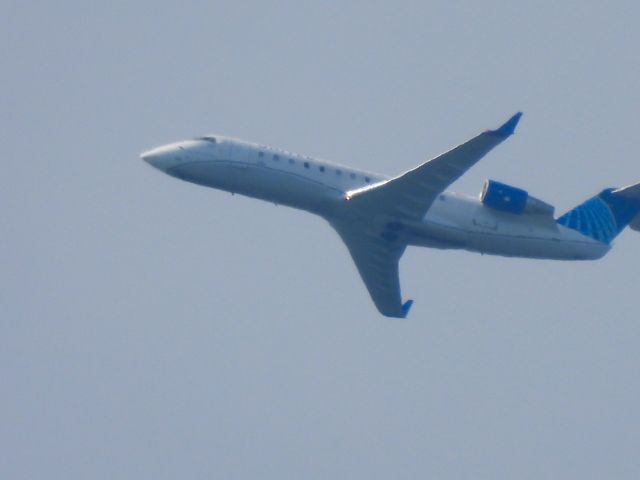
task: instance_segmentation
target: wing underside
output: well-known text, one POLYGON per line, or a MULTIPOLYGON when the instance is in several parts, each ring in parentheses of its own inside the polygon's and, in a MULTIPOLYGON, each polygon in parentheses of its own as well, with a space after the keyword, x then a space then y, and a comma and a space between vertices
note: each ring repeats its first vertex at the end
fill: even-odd
POLYGON ((375 230, 358 223, 352 224, 332 224, 346 245, 365 285, 378 310, 384 315, 390 317, 404 318, 407 314, 412 302, 402 302, 399 278, 399 261, 406 248, 405 244, 397 243, 379 236, 375 230))

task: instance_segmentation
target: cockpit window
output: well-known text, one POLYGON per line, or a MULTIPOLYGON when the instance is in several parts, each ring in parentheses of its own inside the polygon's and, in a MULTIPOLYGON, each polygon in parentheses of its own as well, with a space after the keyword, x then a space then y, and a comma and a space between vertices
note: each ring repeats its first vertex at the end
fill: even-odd
POLYGON ((215 144, 217 143, 217 141, 215 137, 211 136, 204 136, 200 137, 197 137, 196 140, 200 140, 209 142, 215 144))

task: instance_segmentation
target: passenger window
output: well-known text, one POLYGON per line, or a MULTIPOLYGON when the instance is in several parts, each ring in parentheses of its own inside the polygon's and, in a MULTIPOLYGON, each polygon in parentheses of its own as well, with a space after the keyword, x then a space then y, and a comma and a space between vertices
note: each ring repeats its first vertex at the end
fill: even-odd
POLYGON ((279 155, 275 155, 274 153, 273 158, 274 161, 279 161, 279 155))
POLYGON ((289 159, 289 164, 293 164, 292 165, 294 164, 294 159, 290 158, 289 159))
POLYGON ((351 179, 355 179, 356 177, 355 173, 351 173, 350 176, 351 179))
POLYGON ((365 182, 369 183, 370 182, 370 178, 369 177, 365 177, 365 182))
POLYGON ((337 168, 335 172, 338 176, 342 175, 342 171, 338 169, 337 168))
POLYGON ((310 167, 309 162, 304 162, 304 167, 308 169, 310 167))
POLYGON ((264 152, 260 151, 259 150, 258 156, 260 157, 264 157, 264 152))
POLYGON ((324 172, 325 171, 325 167, 324 166, 320 166, 319 168, 320 172, 324 172))

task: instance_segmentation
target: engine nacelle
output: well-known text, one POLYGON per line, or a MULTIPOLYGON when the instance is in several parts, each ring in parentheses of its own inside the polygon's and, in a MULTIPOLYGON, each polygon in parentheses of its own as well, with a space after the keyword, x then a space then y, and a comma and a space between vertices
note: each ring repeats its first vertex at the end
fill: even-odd
POLYGON ((553 217, 554 211, 554 207, 536 198, 529 195, 527 191, 492 180, 486 180, 484 184, 480 197, 481 202, 485 205, 494 209, 518 215, 523 214, 548 215, 553 217))

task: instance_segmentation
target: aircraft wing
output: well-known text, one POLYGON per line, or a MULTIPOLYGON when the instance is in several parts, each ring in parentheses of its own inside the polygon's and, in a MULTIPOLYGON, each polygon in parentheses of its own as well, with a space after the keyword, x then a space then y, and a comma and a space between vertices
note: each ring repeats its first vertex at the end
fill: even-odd
POLYGON ((486 131, 468 141, 437 157, 422 164, 417 167, 389 180, 362 188, 347 192, 346 197, 355 208, 375 214, 385 214, 395 217, 403 217, 417 220, 422 219, 437 196, 495 147, 513 134, 522 114, 518 112, 498 129, 486 131))
POLYGON ((391 241, 382 237, 374 230, 359 222, 346 224, 331 223, 346 245, 372 299, 378 310, 385 316, 400 318, 405 318, 412 304, 412 300, 402 303, 399 279, 399 261, 406 248, 405 244, 391 241))
POLYGON ((346 244, 367 289, 378 310, 385 316, 405 318, 412 304, 412 300, 402 303, 399 278, 399 261, 406 248, 406 244, 400 240, 394 231, 380 228, 379 222, 386 222, 388 226, 401 219, 421 220, 439 194, 496 146, 513 134, 522 114, 518 112, 498 129, 486 131, 449 151, 395 178, 345 193, 345 198, 348 202, 348 208, 351 212, 350 221, 332 222, 333 226, 346 244))

